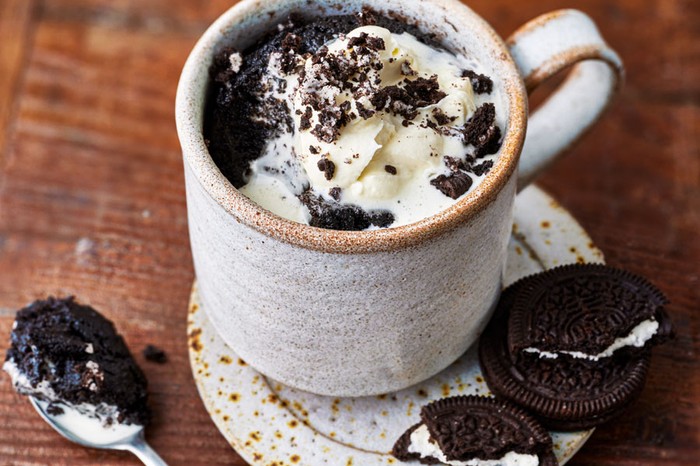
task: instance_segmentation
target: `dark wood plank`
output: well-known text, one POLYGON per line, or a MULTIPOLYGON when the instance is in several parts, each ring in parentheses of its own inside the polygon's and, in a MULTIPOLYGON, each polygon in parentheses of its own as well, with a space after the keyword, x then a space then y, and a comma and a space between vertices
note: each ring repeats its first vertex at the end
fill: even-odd
MULTIPOLYGON (((0 335, 9 335, 15 309, 45 294, 76 294, 114 319, 150 379, 155 420, 148 437, 170 464, 244 464, 220 435, 204 410, 190 373, 186 347, 185 314, 193 274, 188 243, 180 151, 174 127, 173 102, 178 75, 188 52, 205 27, 234 1, 192 2, 185 0, 46 0, 34 16, 26 1, 0 1, 0 46, 15 52, 0 54, 0 136, 8 134, 4 164, 0 161, 0 335), (147 363, 138 353, 147 342, 163 347, 171 359, 163 366, 147 363), (16 109, 2 119, 4 101, 16 109)), ((603 121, 540 181, 580 222, 606 254, 609 263, 648 276, 668 294, 678 333, 676 340, 655 352, 651 375, 641 399, 621 418, 600 428, 570 465, 695 465, 700 445, 700 318, 695 314, 700 295, 700 163, 698 125, 700 118, 700 9, 693 0, 529 0, 475 0, 468 3, 505 37, 531 17, 557 8, 576 7, 590 14, 626 63, 628 79, 624 91, 603 121)), ((5 374, 0 376, 0 458, 1 464, 139 464, 127 454, 82 449, 61 439, 35 415, 27 402, 12 392, 5 374)))
MULTIPOLYGON (((194 38, 190 35, 168 34, 168 47, 162 47, 160 34, 136 29, 126 34, 118 28, 44 19, 36 32, 35 45, 22 90, 22 98, 0 195, 0 294, 6 307, 17 308, 39 296, 75 294, 103 311, 119 328, 136 354, 149 342, 164 348, 171 360, 161 367, 138 358, 150 381, 155 422, 148 430, 152 443, 172 465, 189 463, 193 450, 210 453, 209 464, 235 464, 237 456, 219 434, 201 405, 189 370, 185 323, 189 290, 193 277, 187 232, 180 148, 174 132, 173 100, 179 71, 194 38)), ((86 450, 61 440, 33 413, 28 403, 13 394, 3 374, 0 416, 13 421, 0 424, 3 463, 74 464, 139 464, 130 455, 86 450), (41 443, 30 431, 41 432, 41 443)), ((8 311, 0 318, 2 334, 8 335, 13 316, 8 311)))
POLYGON ((9 130, 16 99, 18 87, 26 56, 30 49, 32 42, 28 40, 31 35, 32 21, 32 14, 36 3, 32 0, 3 0, 0 4, 0 167, 2 167, 6 148, 6 140, 9 130))

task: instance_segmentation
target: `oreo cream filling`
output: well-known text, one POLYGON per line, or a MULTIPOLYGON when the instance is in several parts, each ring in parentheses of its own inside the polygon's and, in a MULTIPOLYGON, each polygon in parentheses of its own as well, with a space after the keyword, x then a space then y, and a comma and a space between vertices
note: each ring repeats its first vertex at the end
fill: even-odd
POLYGON ((438 460, 445 464, 452 466, 539 466, 539 460, 537 455, 522 454, 514 452, 508 452, 501 458, 493 460, 487 460, 475 458, 466 461, 448 460, 436 442, 430 436, 429 430, 425 424, 421 424, 410 436, 411 443, 408 448, 409 453, 419 454, 421 458, 433 458, 438 460))
POLYGON ((647 319, 635 326, 627 336, 616 338, 612 344, 599 354, 593 355, 577 351, 568 351, 564 350, 551 352, 538 349, 534 347, 529 347, 522 350, 526 352, 539 354, 540 357, 553 359, 557 358, 560 354, 565 354, 575 358, 586 359, 594 361, 604 358, 612 356, 615 351, 625 347, 634 347, 641 348, 656 335, 659 328, 659 323, 654 319, 647 319))

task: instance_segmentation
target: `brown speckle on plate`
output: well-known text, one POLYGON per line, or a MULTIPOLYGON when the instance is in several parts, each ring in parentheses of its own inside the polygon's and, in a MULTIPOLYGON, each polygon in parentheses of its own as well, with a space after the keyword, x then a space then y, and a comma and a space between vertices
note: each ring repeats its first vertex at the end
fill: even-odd
POLYGON ((201 328, 193 328, 189 333, 189 339, 188 337, 190 348, 198 353, 202 351, 203 347, 200 340, 202 331, 201 328))
POLYGON ((220 363, 225 364, 231 364, 232 362, 232 360, 230 356, 226 355, 222 355, 219 360, 220 363))

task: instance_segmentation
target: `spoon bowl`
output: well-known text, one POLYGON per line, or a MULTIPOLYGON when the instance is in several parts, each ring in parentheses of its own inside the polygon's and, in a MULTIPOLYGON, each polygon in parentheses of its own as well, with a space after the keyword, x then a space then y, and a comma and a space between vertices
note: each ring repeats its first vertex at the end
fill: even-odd
POLYGON ((74 409, 59 405, 64 412, 58 413, 49 413, 49 402, 30 396, 31 403, 43 419, 55 430, 65 438, 80 445, 93 448, 129 451, 135 455, 147 466, 167 466, 160 456, 146 443, 144 433, 144 426, 135 424, 118 424, 106 427, 97 419, 80 413, 74 409))

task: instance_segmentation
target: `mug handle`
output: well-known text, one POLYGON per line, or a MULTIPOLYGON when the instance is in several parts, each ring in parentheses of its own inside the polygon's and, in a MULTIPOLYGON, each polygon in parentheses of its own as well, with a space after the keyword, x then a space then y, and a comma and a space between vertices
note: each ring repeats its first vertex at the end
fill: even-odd
POLYGON ((578 10, 566 9, 548 13, 529 21, 508 38, 507 43, 511 54, 523 78, 528 94, 551 76, 568 67, 573 66, 564 82, 529 119, 528 126, 519 165, 518 190, 525 188, 564 151, 575 143, 599 118, 618 90, 624 77, 623 65, 618 55, 606 44, 591 18, 578 10))

